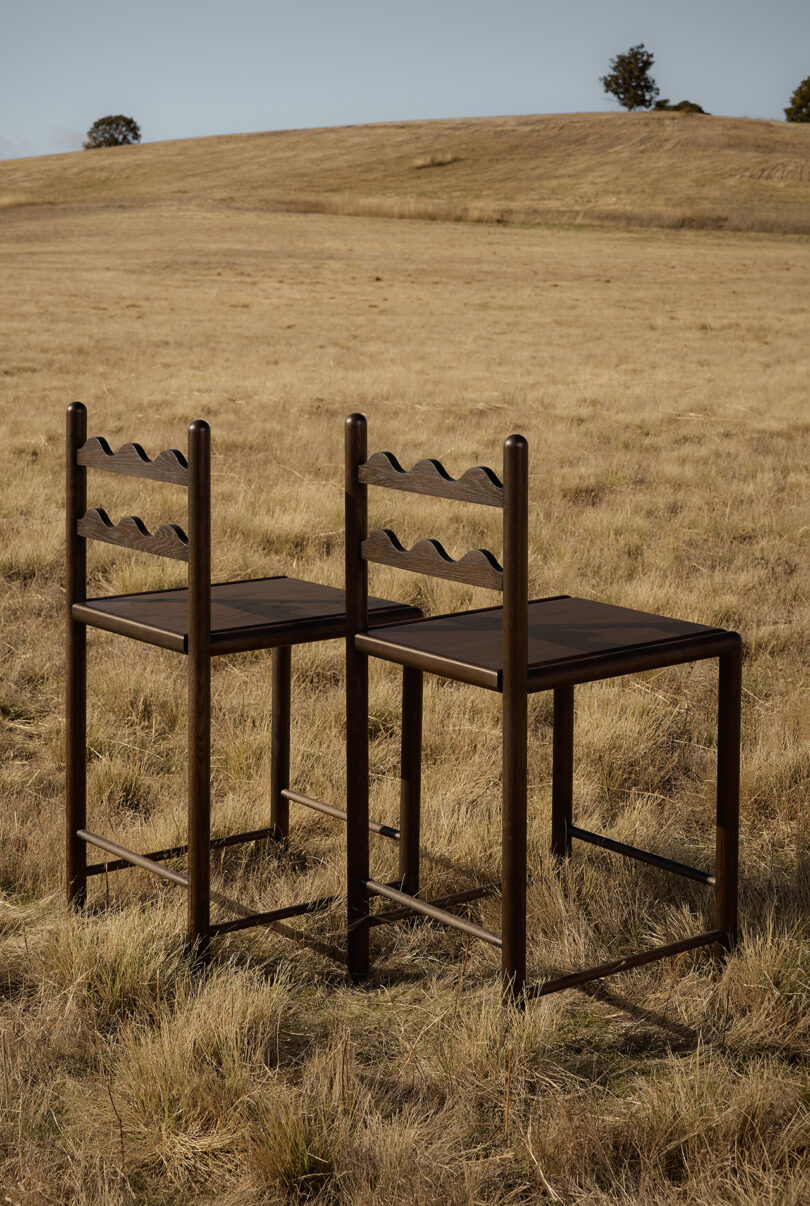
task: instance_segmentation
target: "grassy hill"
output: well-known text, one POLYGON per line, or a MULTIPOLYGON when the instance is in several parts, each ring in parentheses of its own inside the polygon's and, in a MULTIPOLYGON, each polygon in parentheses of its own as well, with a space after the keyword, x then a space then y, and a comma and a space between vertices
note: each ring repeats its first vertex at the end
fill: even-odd
POLYGON ((578 114, 422 121, 203 138, 5 162, 0 167, 0 207, 37 204, 159 203, 486 222, 677 227, 810 233, 810 127, 796 124, 662 112, 627 114, 578 114))

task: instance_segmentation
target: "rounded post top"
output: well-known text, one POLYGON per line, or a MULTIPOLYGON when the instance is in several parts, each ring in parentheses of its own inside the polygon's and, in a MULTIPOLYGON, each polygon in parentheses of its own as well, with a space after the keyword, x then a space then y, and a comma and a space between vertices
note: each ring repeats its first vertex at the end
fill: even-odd
POLYGON ((195 419, 188 425, 188 432, 189 436, 206 433, 210 433, 210 426, 204 419, 195 419))
POLYGON ((357 411, 347 416, 344 425, 344 443, 346 458, 346 471, 353 480, 350 465, 358 465, 365 461, 367 454, 367 424, 365 416, 357 411))
POLYGON ((504 442, 503 449, 504 469, 507 476, 512 477, 517 474, 524 478, 528 472, 528 441, 521 434, 511 434, 504 442))
POLYGON ((85 443, 87 434, 87 409, 81 401, 73 401, 66 407, 66 437, 69 457, 72 461, 79 447, 85 443))
POLYGON ((521 512, 525 512, 528 505, 528 471, 529 465, 528 442, 522 435, 512 434, 504 441, 503 452, 503 468, 504 502, 505 506, 504 521, 507 522, 507 513, 517 507, 521 512))

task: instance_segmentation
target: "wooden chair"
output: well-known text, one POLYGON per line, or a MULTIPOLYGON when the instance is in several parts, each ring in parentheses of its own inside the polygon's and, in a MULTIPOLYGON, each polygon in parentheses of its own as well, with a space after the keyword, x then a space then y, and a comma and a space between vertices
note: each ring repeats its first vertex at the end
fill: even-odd
POLYGON ((348 967, 356 981, 369 973, 369 926, 421 913, 501 948, 503 987, 513 997, 539 996, 711 943, 730 950, 737 934, 738 821, 741 666, 741 641, 736 633, 565 595, 528 601, 528 447, 525 438, 512 434, 503 445, 503 484, 490 469, 475 467, 454 481, 438 461, 422 460, 406 473, 390 452, 367 455, 366 418, 356 413, 346 420, 347 758, 348 967), (406 828, 409 859, 406 890, 378 882, 370 876, 368 853, 368 657, 399 663, 410 678, 411 712, 402 717, 405 732, 419 723, 421 676, 425 671, 502 694, 502 922, 500 935, 448 911, 447 904, 482 896, 489 888, 481 888, 429 903, 418 899, 419 767, 412 766, 406 828), (572 819, 574 714, 574 685, 706 658, 719 660, 715 872, 693 868, 574 826, 572 819), (574 838, 709 885, 716 889, 713 930, 531 986, 526 983, 527 694, 553 690, 553 745, 551 851, 558 861, 567 858, 574 838), (486 550, 474 550, 454 562, 436 540, 422 541, 407 551, 390 530, 367 531, 367 490, 370 485, 503 508, 504 567, 486 550), (406 622, 386 631, 376 629, 366 604, 369 561, 503 591, 503 605, 406 622), (399 908, 370 917, 370 896, 386 897, 399 908))
MULTIPOLYGON (((67 408, 67 573, 66 811, 67 815, 67 889, 69 902, 80 908, 85 902, 87 877, 135 865, 188 889, 188 941, 203 954, 211 936, 312 911, 329 903, 316 901, 260 913, 243 910, 240 919, 210 924, 210 849, 269 838, 287 841, 291 800, 342 818, 345 812, 289 789, 291 645, 343 637, 346 631, 343 591, 282 576, 211 584, 210 428, 200 419, 188 427, 188 458, 175 449, 164 450, 152 461, 138 444, 126 444, 114 454, 103 437, 86 438, 88 412, 78 401, 67 408), (86 828, 86 629, 88 625, 186 655, 188 671, 188 844, 140 855, 86 828), (258 830, 210 839, 210 659, 217 654, 272 648, 271 764, 269 825, 258 830), (139 518, 130 515, 114 525, 102 508, 87 509, 87 469, 97 469, 188 487, 188 537, 178 525, 166 524, 152 535, 139 518), (188 562, 188 585, 184 588, 91 599, 86 598, 86 545, 88 538, 188 562), (87 866, 87 843, 113 856, 112 860, 87 866), (161 865, 187 852, 187 875, 161 865)), ((418 610, 375 598, 371 612, 382 624, 422 614, 418 610)))

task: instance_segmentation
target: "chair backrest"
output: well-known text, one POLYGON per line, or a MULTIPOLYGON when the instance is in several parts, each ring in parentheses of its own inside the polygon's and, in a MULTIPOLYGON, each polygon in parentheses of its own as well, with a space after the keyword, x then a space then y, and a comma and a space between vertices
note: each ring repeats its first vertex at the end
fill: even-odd
POLYGON ((345 424, 346 571, 346 601, 349 632, 361 632, 368 626, 368 561, 474 585, 504 591, 504 663, 526 662, 528 611, 528 446, 524 436, 510 435, 503 444, 503 484, 492 470, 481 466, 468 469, 458 480, 451 477, 438 460, 422 460, 406 472, 390 451, 367 455, 367 422, 362 414, 350 414, 345 424), (501 508, 503 512, 503 568, 488 549, 472 549, 457 561, 451 559, 437 539, 421 540, 410 549, 405 549, 390 529, 367 530, 367 487, 371 485, 501 508))
MULTIPOLYGON (((195 617, 202 622, 201 612, 210 614, 210 428, 204 420, 195 420, 188 426, 188 457, 175 449, 167 449, 151 460, 138 443, 127 443, 114 453, 105 438, 98 436, 87 439, 87 409, 81 402, 73 402, 67 409, 66 468, 67 607, 86 598, 86 541, 92 539, 126 548, 188 562, 190 636, 195 617), (96 469, 183 486, 188 489, 188 534, 177 524, 166 524, 151 534, 138 516, 130 515, 113 524, 103 507, 87 508, 87 469, 96 469)), ((209 620, 205 618, 206 640, 209 620)))

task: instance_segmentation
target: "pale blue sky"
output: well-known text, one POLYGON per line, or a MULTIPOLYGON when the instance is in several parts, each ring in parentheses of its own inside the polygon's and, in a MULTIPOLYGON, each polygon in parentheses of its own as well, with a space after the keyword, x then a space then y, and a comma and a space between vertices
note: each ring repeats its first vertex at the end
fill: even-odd
POLYGON ((617 109, 598 83, 614 55, 641 41, 656 54, 652 73, 665 97, 695 100, 711 113, 781 120, 792 91, 810 72, 810 0, 557 0, 331 0, 49 0, 0 0, 0 159, 78 149, 92 121, 109 113, 125 113, 139 121, 144 142, 228 133, 412 119, 617 109))

